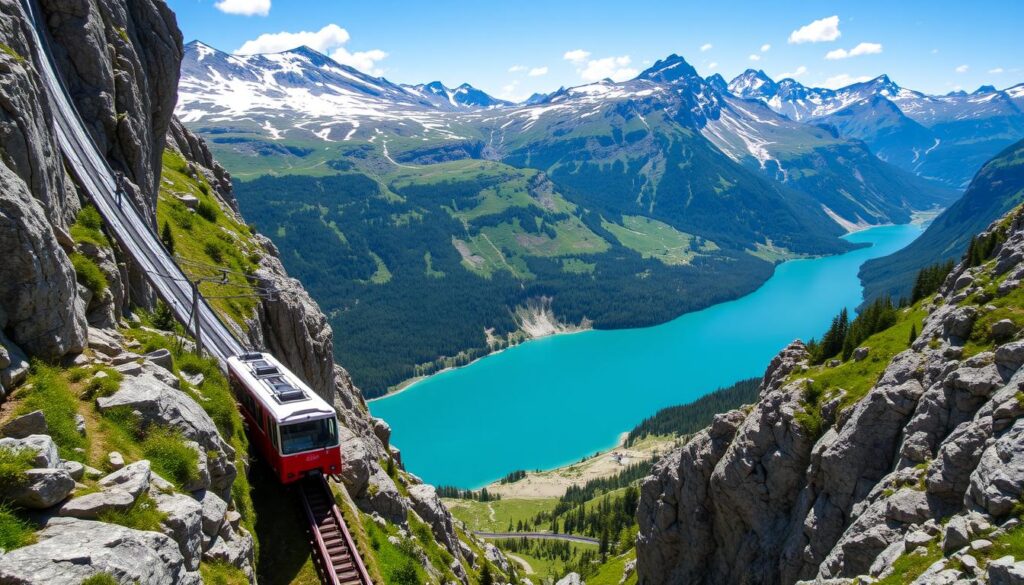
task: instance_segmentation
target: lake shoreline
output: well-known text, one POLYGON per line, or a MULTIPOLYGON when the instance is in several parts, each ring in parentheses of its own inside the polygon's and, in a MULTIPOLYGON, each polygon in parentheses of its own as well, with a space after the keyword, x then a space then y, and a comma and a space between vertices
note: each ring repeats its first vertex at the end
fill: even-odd
POLYGON ((484 359, 498 355, 510 349, 532 342, 555 337, 585 333, 598 330, 592 327, 570 330, 558 331, 536 337, 531 337, 516 343, 507 345, 495 351, 491 351, 474 358, 465 364, 454 366, 449 366, 430 374, 410 378, 394 386, 394 390, 372 398, 364 399, 369 403, 396 396, 412 388, 418 384, 444 373, 459 370, 471 366, 484 359))
POLYGON ((407 467, 428 482, 466 488, 483 486, 516 470, 555 470, 579 461, 581 457, 617 448, 623 432, 661 408, 688 403, 738 378, 757 376, 786 343, 820 335, 842 307, 855 307, 863 301, 857 273, 864 261, 900 250, 921 234, 920 221, 915 225, 883 226, 848 236, 858 247, 845 254, 781 263, 769 281, 747 295, 650 327, 602 330, 602 335, 567 337, 551 335, 545 344, 519 343, 515 352, 497 351, 473 362, 474 368, 458 367, 444 376, 431 375, 405 387, 419 388, 419 392, 386 395, 390 400, 371 403, 372 415, 385 419, 393 428, 392 442, 401 449, 407 467))

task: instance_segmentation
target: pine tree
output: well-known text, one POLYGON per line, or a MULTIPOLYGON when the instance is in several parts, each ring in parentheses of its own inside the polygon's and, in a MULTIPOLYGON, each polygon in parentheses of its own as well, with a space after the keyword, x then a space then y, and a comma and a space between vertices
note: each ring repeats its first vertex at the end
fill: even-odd
POLYGON ((908 345, 911 345, 916 339, 918 335, 917 329, 916 328, 916 324, 912 324, 912 328, 911 328, 909 336, 908 345))
POLYGON ((485 562, 480 577, 480 585, 494 585, 494 579, 489 564, 485 562))
POLYGON ((168 252, 173 255, 175 252, 175 241, 173 233, 170 228, 169 223, 165 220, 161 233, 161 240, 168 252))

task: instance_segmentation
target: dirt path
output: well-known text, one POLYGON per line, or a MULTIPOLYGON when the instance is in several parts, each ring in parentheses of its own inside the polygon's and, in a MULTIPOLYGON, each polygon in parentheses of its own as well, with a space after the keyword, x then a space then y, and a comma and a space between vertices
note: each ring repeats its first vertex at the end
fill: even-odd
POLYGON ((516 555, 509 553, 504 553, 507 558, 512 560, 521 566, 526 574, 536 574, 529 562, 522 558, 516 555))

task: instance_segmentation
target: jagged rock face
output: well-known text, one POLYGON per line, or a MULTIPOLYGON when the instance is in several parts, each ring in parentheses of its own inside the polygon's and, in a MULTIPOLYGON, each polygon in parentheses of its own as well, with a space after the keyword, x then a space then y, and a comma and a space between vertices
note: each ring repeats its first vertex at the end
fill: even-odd
POLYGON ((141 190, 134 194, 137 203, 154 216, 164 139, 176 105, 179 68, 183 54, 182 39, 174 14, 164 2, 148 0, 133 2, 118 0, 41 0, 40 5, 51 36, 57 67, 91 135, 106 158, 141 190))
MULTIPOLYGON (((793 416, 800 411, 803 380, 785 382, 807 357, 802 345, 791 344, 773 360, 763 380, 759 402, 749 412, 735 411, 716 417, 714 424, 660 462, 643 484, 638 510, 637 570, 641 584, 710 583, 790 584, 804 579, 819 582, 885 574, 899 555, 940 537, 940 519, 952 516, 944 546, 964 547, 981 524, 1008 522, 1024 491, 1024 411, 1019 392, 1024 379, 1024 342, 998 337, 994 350, 963 358, 963 345, 991 307, 957 304, 983 289, 975 285, 983 269, 1017 284, 997 287, 1001 296, 1015 290, 1024 271, 1024 217, 1016 215, 1010 223, 1008 239, 997 250, 992 268, 958 266, 945 282, 911 348, 895 356, 867 395, 840 413, 838 396, 822 406, 824 432, 820 438, 808 436, 793 416)), ((925 582, 954 581, 963 575, 943 564, 921 577, 925 582)))
POLYGON ((40 202, 33 198, 24 182, 6 166, 0 164, 0 246, 4 259, 0 264, 0 330, 6 331, 12 342, 30 354, 52 358, 83 349, 86 337, 85 306, 79 299, 75 273, 68 256, 58 244, 40 202))

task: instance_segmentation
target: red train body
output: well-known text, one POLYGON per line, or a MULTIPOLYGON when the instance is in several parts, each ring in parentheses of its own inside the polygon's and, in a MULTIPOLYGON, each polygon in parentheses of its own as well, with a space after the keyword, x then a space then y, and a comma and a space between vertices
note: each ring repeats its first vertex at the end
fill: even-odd
POLYGON ((248 353, 228 359, 230 383, 248 427, 250 441, 263 459, 274 471, 282 483, 292 483, 315 471, 328 475, 340 474, 342 467, 339 443, 338 422, 334 408, 314 392, 272 356, 264 353, 248 353))

